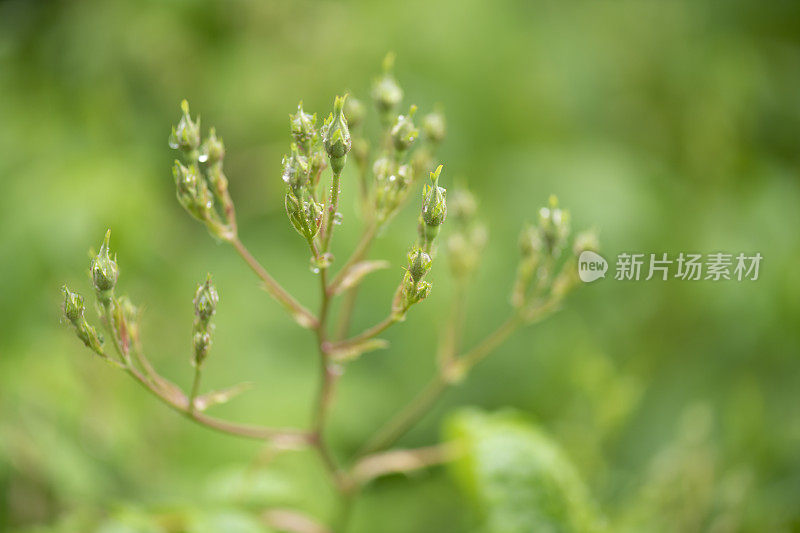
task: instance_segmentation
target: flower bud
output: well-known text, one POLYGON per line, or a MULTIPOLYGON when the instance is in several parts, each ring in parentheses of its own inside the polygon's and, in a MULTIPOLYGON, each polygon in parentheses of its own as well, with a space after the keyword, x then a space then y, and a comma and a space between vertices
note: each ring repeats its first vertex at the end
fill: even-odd
POLYGON ((417 247, 416 247, 408 253, 408 272, 414 281, 418 282, 427 275, 431 268, 432 261, 429 254, 417 247))
POLYGON ((65 295, 64 314, 74 327, 77 335, 82 342, 100 356, 105 357, 102 347, 103 340, 98 334, 94 327, 90 326, 86 320, 84 315, 85 309, 83 297, 76 293, 70 291, 66 285, 61 288, 65 295))
POLYGON ((206 331, 196 331, 193 336, 193 341, 194 355, 193 364, 198 367, 202 365, 209 353, 212 341, 210 333, 206 331))
POLYGON ((424 187, 423 197, 422 216, 426 225, 431 226, 439 226, 445 221, 447 213, 446 194, 446 189, 438 186, 438 182, 441 171, 443 167, 440 164, 435 171, 430 173, 431 184, 424 187))
POLYGON ((444 114, 439 110, 435 110, 435 111, 424 116, 422 123, 422 130, 424 135, 427 140, 434 144, 439 144, 444 140, 446 133, 446 123, 444 114))
POLYGON ((591 251, 598 252, 600 247, 597 232, 594 230, 587 230, 579 233, 575 238, 573 246, 573 251, 576 256, 580 256, 581 253, 585 251, 591 251))
POLYGON ((430 173, 431 184, 426 184, 423 189, 423 200, 421 213, 419 221, 419 226, 420 240, 423 248, 429 251, 439 231, 441 224, 445 221, 447 213, 446 196, 446 189, 438 186, 438 181, 443 165, 439 165, 435 171, 430 173))
POLYGON ((64 313, 67 319, 74 324, 78 321, 83 318, 85 310, 84 298, 77 293, 70 291, 66 285, 61 288, 65 296, 64 313))
POLYGON ((310 197, 304 199, 305 194, 302 190, 297 194, 291 189, 287 191, 285 198, 285 208, 289 219, 296 231, 308 241, 314 238, 320 230, 323 218, 323 210, 322 206, 310 197))
POLYGON ((210 273, 205 282, 198 285, 193 302, 195 314, 200 321, 206 323, 212 318, 216 311, 216 307, 219 300, 219 295, 214 285, 210 273))
POLYGON ((295 142, 300 148, 303 153, 307 154, 317 135, 317 130, 316 126, 317 118, 316 114, 310 114, 303 112, 302 101, 298 105, 297 111, 294 115, 290 115, 290 127, 292 136, 295 142))
POLYGON ((452 219, 460 226, 466 226, 473 222, 477 209, 477 202, 473 194, 468 190, 464 188, 457 188, 451 195, 448 204, 449 211, 452 219))
POLYGON ((176 186, 176 195, 179 202, 191 215, 204 222, 208 221, 212 216, 212 211, 214 203, 213 196, 200 173, 196 165, 192 164, 187 167, 176 160, 173 167, 173 175, 176 186))
POLYGON ((344 112, 347 122, 350 128, 356 128, 363 123, 366 113, 365 107, 361 101, 351 96, 347 100, 345 103, 344 112))
POLYGON ((283 157, 282 163, 283 167, 282 177, 283 181, 295 191, 297 191, 303 186, 307 184, 309 180, 310 168, 307 157, 300 155, 297 144, 293 143, 291 146, 291 154, 283 157))
POLYGON ((169 141, 170 148, 179 149, 185 152, 190 152, 199 148, 200 142, 200 118, 193 122, 189 113, 189 103, 184 99, 181 103, 182 116, 177 126, 173 126, 169 141))
POLYGON ((200 150, 200 154, 198 160, 202 163, 208 163, 210 166, 223 160, 225 153, 224 145, 222 140, 216 136, 216 130, 212 127, 209 131, 209 136, 203 143, 200 150))
POLYGON ((372 89, 372 97, 381 115, 382 119, 385 123, 389 122, 391 116, 396 108, 402 100, 403 96, 403 92, 392 73, 394 61, 394 54, 389 53, 385 58, 383 62, 383 75, 374 81, 372 89))
POLYGON ((544 207, 539 210, 539 227, 541 230, 541 236, 549 254, 556 254, 560 252, 566 241, 570 231, 568 212, 558 208, 558 201, 556 196, 551 195, 548 203, 548 207, 544 207))
POLYGON ((96 290, 101 301, 104 305, 110 298, 110 294, 117 282, 119 273, 118 265, 115 260, 110 257, 109 243, 110 239, 110 228, 106 234, 104 240, 98 253, 90 262, 90 272, 93 285, 96 290))
POLYGON ((336 174, 341 173, 345 163, 347 153, 351 150, 352 143, 347 121, 344 115, 344 105, 348 95, 341 97, 337 96, 334 105, 334 111, 325 122, 323 129, 323 141, 324 147, 330 159, 332 171, 336 174))
POLYGON ((395 148, 399 152, 404 152, 409 149, 419 135, 419 131, 415 126, 413 122, 413 117, 418 107, 412 105, 407 115, 399 115, 395 123, 390 132, 395 148))

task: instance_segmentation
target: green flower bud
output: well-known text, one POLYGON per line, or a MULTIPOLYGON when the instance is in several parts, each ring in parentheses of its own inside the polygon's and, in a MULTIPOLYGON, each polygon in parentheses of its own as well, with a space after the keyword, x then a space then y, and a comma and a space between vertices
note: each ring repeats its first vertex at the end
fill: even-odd
POLYGON ((444 140, 446 133, 446 123, 444 114, 440 110, 436 110, 433 112, 428 114, 423 117, 422 126, 423 134, 427 140, 434 144, 439 144, 444 140))
POLYGON ((301 191, 299 192, 300 196, 296 195, 294 191, 290 189, 286 194, 285 199, 285 208, 289 219, 296 231, 307 240, 313 239, 320 230, 323 219, 323 210, 322 206, 311 198, 304 199, 305 194, 301 191))
POLYGON ((200 150, 200 154, 198 160, 202 163, 207 163, 211 165, 222 161, 225 155, 225 149, 222 140, 216 136, 216 130, 212 127, 209 131, 209 136, 203 143, 200 150))
POLYGON ((414 281, 418 282, 427 275, 431 268, 432 261, 430 255, 418 247, 414 247, 408 254, 408 272, 414 281))
POLYGON ((283 167, 282 178, 285 183, 292 188, 293 191, 297 191, 302 187, 309 183, 310 166, 307 157, 300 155, 297 144, 293 143, 291 146, 291 154, 283 157, 282 163, 283 167))
POLYGON ((573 246, 573 251, 576 256, 580 256, 581 252, 588 251, 598 252, 600 248, 598 235, 596 230, 587 230, 579 233, 575 238, 573 246))
POLYGON ((403 96, 403 92, 392 73, 394 62, 394 54, 389 53, 385 58, 383 64, 383 75, 374 81, 372 89, 372 97, 382 117, 384 123, 388 122, 394 111, 402 100, 403 96))
POLYGON ((84 299, 77 293, 70 291, 66 285, 62 287, 65 297, 65 301, 63 310, 66 317, 70 322, 74 324, 83 318, 85 310, 84 299))
POLYGON ((66 285, 62 287, 65 297, 65 301, 63 310, 66 317, 74 327, 77 336, 85 345, 99 355, 105 357, 102 347, 103 340, 98 334, 94 327, 89 325, 84 316, 85 309, 83 297, 76 293, 70 291, 66 285))
POLYGON ((290 127, 292 136, 295 142, 300 148, 303 153, 307 154, 318 134, 316 126, 317 118, 316 114, 310 114, 303 112, 302 101, 298 104, 297 112, 293 115, 290 115, 290 127))
POLYGON ((431 184, 426 184, 423 189, 423 197, 422 208, 419 220, 419 231, 421 244, 424 249, 430 250, 439 232, 441 224, 445 221, 447 213, 446 196, 446 189, 438 186, 438 181, 443 165, 439 165, 435 171, 430 173, 431 184))
POLYGON ((330 159, 331 167, 335 174, 339 174, 342 170, 346 160, 346 156, 352 147, 352 143, 347 121, 344 115, 344 105, 348 95, 342 97, 336 96, 334 107, 334 111, 325 122, 323 129, 323 141, 324 147, 330 159))
POLYGON ((208 221, 212 216, 212 211, 214 203, 213 196, 200 173, 196 165, 191 164, 188 168, 176 160, 173 167, 173 175, 176 186, 176 195, 179 202, 191 215, 204 222, 208 221))
POLYGON ((569 213, 558 208, 558 201, 556 196, 551 195, 548 203, 548 207, 544 207, 539 210, 539 227, 541 231, 541 236, 549 254, 558 254, 565 244, 570 231, 569 218, 569 213))
POLYGON ((212 318, 216 311, 216 307, 219 301, 219 295, 209 273, 205 282, 198 285, 193 301, 195 314, 200 321, 206 323, 212 318))
POLYGON ((413 117, 417 110, 417 106, 411 105, 408 115, 399 115, 395 123, 390 132, 395 148, 399 152, 404 152, 409 149, 419 135, 419 131, 415 126, 413 122, 413 117))
POLYGON ((438 182, 441 171, 443 167, 440 164, 435 171, 430 173, 431 184, 424 187, 423 196, 422 217, 426 225, 431 226, 439 226, 445 221, 447 214, 446 193, 446 189, 438 186, 438 182))
POLYGON ((366 113, 365 107, 361 101, 351 96, 345 101, 344 113, 348 124, 350 128, 356 128, 363 123, 366 113))
POLYGON ((90 262, 90 272, 93 285, 96 290, 101 301, 101 303, 105 303, 110 297, 110 293, 116 285, 119 274, 118 266, 115 260, 110 257, 109 243, 110 239, 110 228, 106 234, 104 240, 98 253, 90 262))
POLYGON ((177 126, 173 126, 169 141, 169 146, 174 149, 179 149, 185 152, 190 152, 199 148, 200 142, 200 118, 193 122, 189 113, 189 103, 184 99, 181 103, 182 116, 177 126))
POLYGON ((375 175, 375 184, 373 193, 375 209, 379 223, 389 219, 401 205, 411 181, 411 171, 409 165, 399 165, 387 156, 376 160, 373 166, 373 171, 375 175))
POLYGON ((193 341, 194 355, 193 364, 196 366, 201 366, 207 357, 211 346, 212 341, 210 333, 206 331, 196 331, 193 336, 193 341))

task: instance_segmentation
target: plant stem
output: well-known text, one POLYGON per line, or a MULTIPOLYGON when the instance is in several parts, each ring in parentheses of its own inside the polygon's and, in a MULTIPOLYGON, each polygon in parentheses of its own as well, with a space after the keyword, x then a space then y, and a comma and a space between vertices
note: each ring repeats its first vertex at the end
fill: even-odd
POLYGON ((201 376, 201 368, 199 364, 195 364, 195 370, 192 388, 189 399, 189 409, 190 413, 195 414, 196 410, 195 404, 195 400, 197 397, 199 392, 201 376))
MULTIPOLYGON (((334 287, 338 287, 351 267, 363 259, 368 252, 377 232, 377 227, 374 223, 370 223, 365 229, 355 249, 344 265, 340 268, 329 287, 334 287)), ((327 291, 331 292, 330 288, 327 291)))
POLYGON ((516 313, 474 348, 461 357, 455 358, 452 364, 455 368, 446 367, 440 369, 430 382, 426 386, 407 406, 385 424, 367 443, 357 455, 361 456, 378 451, 389 447, 401 437, 422 418, 428 413, 433 405, 450 386, 458 382, 457 378, 465 374, 476 364, 500 345, 521 323, 521 318, 516 313), (457 371, 455 377, 448 374, 453 370, 457 371))
POLYGON ((338 209, 338 205, 340 186, 340 177, 341 173, 332 172, 332 176, 329 201, 328 210, 327 209, 328 214, 322 244, 322 252, 324 253, 328 252, 331 239, 335 223, 335 219, 338 209))
POLYGON ((448 383, 439 372, 434 377, 423 389, 406 407, 393 417, 371 438, 367 442, 356 455, 360 457, 387 448, 403 435, 427 413, 431 407, 447 388, 448 383))
POLYGON ((368 329, 353 337, 340 341, 328 344, 327 349, 328 352, 336 351, 344 347, 355 345, 372 338, 378 335, 400 320, 399 316, 394 313, 392 313, 382 321, 368 329))
POLYGON ((265 290, 276 300, 284 306, 301 326, 308 328, 313 328, 317 327, 319 321, 311 312, 304 307, 275 280, 249 251, 237 236, 229 241, 239 254, 262 281, 263 281, 265 290))

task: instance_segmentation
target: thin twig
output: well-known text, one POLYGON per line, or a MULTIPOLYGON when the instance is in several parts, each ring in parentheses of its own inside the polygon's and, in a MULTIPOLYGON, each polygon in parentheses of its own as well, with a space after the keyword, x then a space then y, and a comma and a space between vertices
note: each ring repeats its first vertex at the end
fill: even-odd
POLYGON ((360 459, 352 468, 352 477, 358 484, 363 485, 378 477, 395 473, 407 473, 454 460, 457 456, 457 450, 452 444, 447 443, 415 449, 401 449, 369 455, 360 459))
POLYGON ((249 251, 241 241, 236 237, 230 241, 239 254, 262 281, 263 281, 265 290, 276 300, 286 308, 297 322, 304 327, 313 329, 318 326, 319 321, 310 311, 303 306, 275 280, 249 251))

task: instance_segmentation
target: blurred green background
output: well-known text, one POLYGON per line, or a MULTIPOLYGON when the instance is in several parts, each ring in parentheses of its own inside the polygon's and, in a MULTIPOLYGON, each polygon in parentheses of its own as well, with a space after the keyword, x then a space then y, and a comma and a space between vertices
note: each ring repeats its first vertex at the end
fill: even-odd
MULTIPOLYGON (((215 412, 233 420, 305 425, 317 376, 313 339, 285 316, 230 248, 216 244, 175 202, 167 137, 182 98, 226 139, 226 169, 245 241, 271 272, 305 303, 315 308, 317 283, 307 267, 307 252, 284 215, 279 161, 288 144, 287 116, 302 98, 308 110, 328 114, 333 96, 347 90, 364 99, 386 51, 397 52, 396 73, 410 102, 427 111, 440 101, 448 117, 448 140, 440 153, 445 187, 460 175, 478 195, 491 236, 482 269, 469 294, 468 346, 497 325, 505 314, 516 262, 518 229, 553 192, 571 210, 575 227, 598 227, 606 258, 621 252, 760 252, 764 257, 758 282, 602 281, 581 288, 555 317, 518 333, 401 442, 409 447, 438 441, 443 417, 458 406, 515 407, 535 420, 564 447, 613 529, 631 531, 800 531, 800 232, 800 4, 788 2, 545 2, 499 0, 300 2, 83 1, 56 2, 0 1, 0 531, 156 531, 148 516, 189 513, 196 531, 259 531, 243 512, 274 505, 297 507, 325 517, 335 499, 312 454, 289 455, 262 469, 253 465, 260 446, 197 428, 160 404, 125 376, 92 357, 60 320, 62 282, 88 295, 87 252, 111 226, 123 291, 145 307, 144 339, 149 355, 166 376, 188 386, 192 291, 207 271, 213 273, 221 293, 216 340, 206 373, 209 388, 252 379, 257 388, 215 412)), ((347 369, 332 417, 331 439, 343 457, 424 384, 435 369, 434 346, 452 287, 443 262, 434 266, 432 297, 386 335, 392 348, 367 355, 347 369)), ((411 475, 386 478, 372 485, 355 508, 352 532, 471 531, 478 519, 445 469, 411 475)), ((372 275, 360 295, 355 330, 384 317, 400 267, 372 275)), ((400 264, 416 232, 412 206, 378 242, 372 255, 400 264)), ((334 250, 341 256, 358 240, 354 177, 346 176, 344 222, 334 250)))

